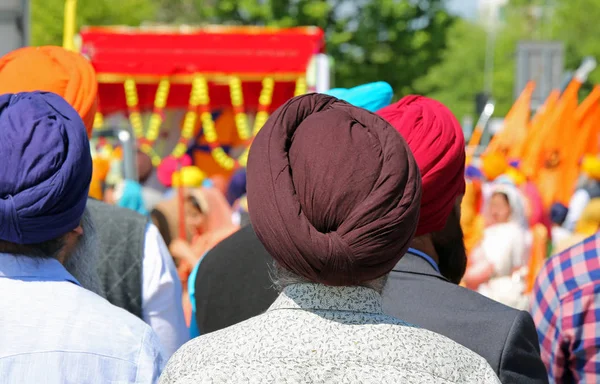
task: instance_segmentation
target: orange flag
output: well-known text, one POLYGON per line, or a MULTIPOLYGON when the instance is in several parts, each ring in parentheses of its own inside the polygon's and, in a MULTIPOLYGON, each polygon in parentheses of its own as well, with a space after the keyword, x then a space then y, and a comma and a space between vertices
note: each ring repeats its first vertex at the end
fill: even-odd
POLYGON ((575 120, 578 126, 577 132, 573 132, 569 142, 573 141, 573 144, 570 145, 572 157, 571 162, 578 170, 579 161, 587 154, 595 155, 598 153, 600 128, 600 85, 596 85, 592 91, 588 96, 575 111, 575 120))
POLYGON ((498 152, 510 159, 518 159, 518 154, 519 144, 523 142, 527 139, 527 133, 531 112, 531 98, 536 85, 534 81, 529 81, 526 86, 517 99, 506 116, 504 122, 504 126, 501 132, 494 136, 487 148, 486 153, 498 152))
POLYGON ((525 141, 516 144, 514 151, 517 159, 521 160, 520 170, 529 178, 532 179, 538 167, 537 161, 537 157, 531 155, 534 153, 538 153, 543 142, 543 141, 537 139, 546 122, 552 114, 560 96, 560 90, 553 90, 544 103, 538 110, 530 122, 525 141))
POLYGON ((531 252, 528 264, 526 280, 526 294, 532 291, 534 283, 539 272, 543 266, 547 258, 548 242, 549 237, 547 228, 542 224, 538 223, 532 228, 533 244, 532 242, 531 252))
POLYGON ((544 206, 547 210, 555 201, 568 205, 572 191, 570 185, 565 185, 568 181, 564 176, 569 174, 568 170, 569 166, 569 140, 569 135, 576 131, 575 112, 578 106, 578 92, 582 83, 576 76, 569 84, 557 103, 548 120, 544 122, 535 140, 540 143, 535 152, 529 153, 526 162, 533 162, 533 168, 529 168, 535 172, 531 175, 541 194, 544 206))

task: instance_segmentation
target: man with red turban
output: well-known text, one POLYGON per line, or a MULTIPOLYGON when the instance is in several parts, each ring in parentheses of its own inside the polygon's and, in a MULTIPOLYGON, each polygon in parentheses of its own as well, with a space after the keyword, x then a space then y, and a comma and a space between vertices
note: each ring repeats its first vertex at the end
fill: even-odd
MULTIPOLYGON (((186 328, 180 303, 181 287, 173 261, 157 229, 147 218, 128 209, 111 206, 89 198, 87 203, 100 238, 100 253, 98 271, 107 300, 137 316, 150 325, 159 337, 167 358, 188 339, 188 332, 186 328)), ((0 57, 0 94, 25 92, 38 90, 52 92, 61 96, 76 110, 84 122, 87 135, 91 137, 97 102, 97 85, 95 72, 91 63, 78 53, 54 46, 21 48, 0 57)))
POLYGON ((419 170, 406 143, 385 120, 367 111, 326 95, 310 94, 291 99, 273 114, 256 137, 250 151, 247 170, 249 214, 256 234, 276 263, 277 283, 283 291, 266 313, 218 332, 194 339, 177 352, 169 362, 160 382, 166 384, 203 380, 224 383, 255 382, 303 382, 374 383, 423 382, 500 383, 484 359, 449 339, 383 314, 380 293, 387 275, 406 251, 414 235, 418 218, 421 193, 419 170))
POLYGON ((458 286, 465 272, 467 261, 460 221, 460 205, 465 189, 465 143, 461 126, 451 112, 440 102, 421 96, 407 96, 396 103, 379 110, 377 114, 387 120, 404 137, 417 161, 422 177, 423 194, 416 236, 406 254, 393 269, 384 292, 384 309, 387 313, 446 336, 467 347, 487 359, 503 383, 547 383, 547 375, 540 357, 537 335, 531 316, 526 312, 516 310, 486 298, 475 292, 458 286))

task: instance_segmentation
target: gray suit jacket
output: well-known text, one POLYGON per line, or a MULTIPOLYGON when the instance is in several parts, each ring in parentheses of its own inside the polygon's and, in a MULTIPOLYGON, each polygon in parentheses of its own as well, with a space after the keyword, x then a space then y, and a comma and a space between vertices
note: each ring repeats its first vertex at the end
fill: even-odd
POLYGON ((403 257, 390 274, 384 293, 384 312, 408 322, 443 335, 470 349, 486 359, 498 375, 502 383, 548 383, 548 378, 544 364, 541 360, 537 335, 533 321, 529 313, 511 308, 487 298, 475 292, 451 283, 441 275, 423 258, 408 253, 403 257))

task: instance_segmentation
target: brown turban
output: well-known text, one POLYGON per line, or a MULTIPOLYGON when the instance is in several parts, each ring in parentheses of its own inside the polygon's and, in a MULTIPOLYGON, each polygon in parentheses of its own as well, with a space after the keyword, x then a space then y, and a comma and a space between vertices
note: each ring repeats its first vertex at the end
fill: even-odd
POLYGON ((254 140, 249 155, 247 173, 247 192, 250 218, 258 237, 275 260, 283 267, 314 282, 337 286, 354 285, 381 277, 389 272, 406 251, 415 232, 418 221, 421 189, 419 169, 406 142, 385 120, 367 111, 326 95, 310 94, 291 99, 273 114, 254 140))

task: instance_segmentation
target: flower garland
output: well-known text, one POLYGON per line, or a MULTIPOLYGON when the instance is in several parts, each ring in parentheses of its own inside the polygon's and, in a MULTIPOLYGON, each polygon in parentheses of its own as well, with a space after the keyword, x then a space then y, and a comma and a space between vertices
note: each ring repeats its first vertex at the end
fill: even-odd
MULTIPOLYGON (((202 76, 198 75, 193 78, 188 108, 182 126, 181 137, 172 152, 172 156, 179 158, 184 155, 187 150, 189 141, 193 138, 196 123, 199 111, 205 138, 209 145, 212 156, 221 167, 229 171, 239 165, 245 167, 247 163, 248 153, 252 139, 258 133, 269 117, 268 110, 272 102, 272 97, 275 83, 273 78, 269 77, 263 79, 258 109, 253 126, 252 132, 249 131, 247 114, 245 113, 244 106, 242 83, 239 77, 232 77, 229 81, 230 93, 238 136, 249 143, 238 161, 229 156, 218 143, 218 136, 209 105, 210 101, 207 80, 202 76)), ((160 128, 164 120, 164 112, 170 88, 170 83, 168 79, 164 78, 160 81, 156 93, 153 110, 150 120, 148 130, 145 137, 143 123, 139 107, 139 101, 136 84, 134 78, 127 78, 124 83, 125 93, 130 122, 135 136, 140 143, 140 149, 150 156, 154 165, 158 166, 162 160, 152 147, 159 136, 160 128)), ((306 93, 307 85, 305 77, 299 77, 296 81, 294 96, 298 96, 306 93)), ((101 114, 96 114, 95 125, 103 124, 101 114)))
POLYGON ((143 123, 139 109, 139 100, 137 90, 137 86, 133 78, 127 78, 124 83, 125 93, 129 116, 130 123, 132 126, 134 134, 140 145, 140 150, 150 156, 154 166, 158 166, 161 162, 161 158, 154 149, 153 146, 159 136, 161 126, 164 119, 164 111, 169 93, 170 87, 170 81, 166 78, 161 79, 157 88, 155 98, 153 111, 151 115, 148 130, 144 138, 144 132, 143 123))
POLYGON ((103 116, 102 113, 98 112, 96 112, 94 119, 93 128, 96 129, 97 129, 103 126, 104 124, 103 116))
MULTIPOLYGON (((272 97, 275 83, 272 77, 263 78, 261 93, 259 99, 259 106, 255 118, 252 137, 255 137, 256 135, 265 124, 269 116, 268 110, 272 102, 272 97)), ((249 142, 246 148, 240 157, 238 161, 242 167, 246 167, 251 142, 249 142)))
POLYGON ((303 77, 299 77, 296 81, 296 85, 294 95, 294 97, 302 95, 306 93, 307 91, 307 84, 306 79, 303 75, 303 77))
POLYGON ((135 137, 138 139, 142 138, 144 133, 142 120, 141 115, 139 109, 139 102, 136 84, 134 78, 127 78, 124 83, 124 87, 126 99, 127 109, 128 107, 129 118, 135 137))
POLYGON ((187 112, 185 115, 182 127, 181 136, 178 142, 172 152, 172 156, 178 159, 182 157, 186 152, 188 147, 189 141, 193 138, 198 116, 196 110, 198 106, 208 102, 208 87, 206 79, 202 76, 198 75, 193 78, 187 112))
MULTIPOLYGON (((210 147, 212 156, 221 167, 227 170, 233 170, 237 165, 246 166, 249 144, 238 162, 228 155, 218 143, 218 138, 213 118, 210 112, 208 91, 206 88, 206 92, 203 96, 200 106, 201 119, 205 137, 210 147)), ((265 78, 262 83, 263 87, 259 100, 259 110, 256 117, 253 129, 253 136, 261 129, 268 117, 268 109, 271 103, 274 86, 274 80, 271 78, 265 78)), ((232 97, 232 103, 239 103, 239 98, 234 101, 232 97)), ((238 135, 240 132, 238 125, 238 135)), ((249 134, 246 138, 250 139, 249 134)))
POLYGON ((233 108, 234 112, 234 118, 237 129, 238 136, 245 141, 250 138, 250 134, 248 126, 248 119, 244 107, 243 93, 241 80, 237 77, 231 77, 229 82, 230 90, 230 95, 233 108))

